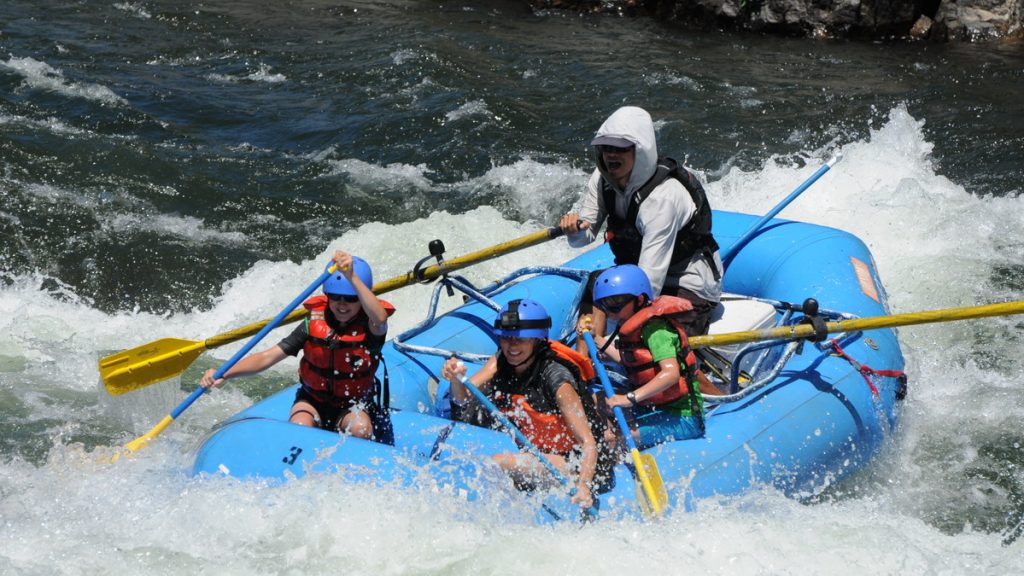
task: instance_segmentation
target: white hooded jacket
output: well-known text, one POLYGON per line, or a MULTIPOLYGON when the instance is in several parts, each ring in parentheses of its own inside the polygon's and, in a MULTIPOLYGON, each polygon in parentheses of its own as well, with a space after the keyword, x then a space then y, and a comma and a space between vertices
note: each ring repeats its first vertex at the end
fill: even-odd
MULTIPOLYGON (((638 266, 643 269, 650 279, 655 295, 659 295, 664 288, 682 287, 711 302, 718 302, 721 295, 721 282, 699 252, 689 260, 670 267, 677 232, 683 228, 695 214, 696 207, 684 185, 670 177, 656 187, 641 205, 637 216, 636 227, 643 237, 638 266)), ((594 136, 611 136, 628 140, 635 144, 635 163, 625 190, 620 190, 611 178, 606 179, 616 192, 614 211, 621 219, 626 217, 629 200, 635 192, 653 176, 657 169, 658 151, 652 118, 640 107, 627 106, 617 109, 603 124, 594 136)), ((591 223, 588 229, 568 235, 569 244, 574 247, 582 247, 594 240, 609 214, 600 192, 604 166, 600 153, 595 152, 598 166, 588 181, 579 214, 581 219, 591 223)), ((714 255, 715 265, 723 269, 717 250, 714 255)))

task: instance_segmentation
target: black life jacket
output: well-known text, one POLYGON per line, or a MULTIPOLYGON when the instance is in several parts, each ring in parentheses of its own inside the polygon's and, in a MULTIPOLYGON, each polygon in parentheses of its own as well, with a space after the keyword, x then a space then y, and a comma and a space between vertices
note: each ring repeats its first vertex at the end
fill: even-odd
POLYGON ((548 341, 540 345, 536 352, 538 356, 530 370, 520 378, 501 353, 497 355, 498 364, 496 373, 491 383, 496 406, 503 412, 542 450, 550 453, 567 454, 575 444, 575 438, 562 418, 557 402, 540 380, 540 374, 548 362, 555 362, 568 369, 572 377, 571 383, 580 398, 587 420, 596 439, 602 440, 605 422, 599 416, 588 385, 594 374, 594 370, 588 359, 572 349, 556 341, 548 341))
POLYGON ((673 178, 680 182, 689 193, 697 209, 690 221, 677 232, 670 266, 689 261, 696 254, 701 254, 709 264, 716 280, 721 279, 721 272, 714 262, 714 253, 720 248, 712 235, 712 214, 705 191, 697 178, 673 159, 666 157, 660 158, 654 175, 631 196, 625 218, 620 218, 615 211, 615 198, 617 193, 605 177, 601 177, 601 192, 605 208, 608 214, 608 224, 605 237, 614 255, 616 264, 638 264, 642 245, 642 236, 636 225, 639 208, 656 187, 669 178, 673 178))

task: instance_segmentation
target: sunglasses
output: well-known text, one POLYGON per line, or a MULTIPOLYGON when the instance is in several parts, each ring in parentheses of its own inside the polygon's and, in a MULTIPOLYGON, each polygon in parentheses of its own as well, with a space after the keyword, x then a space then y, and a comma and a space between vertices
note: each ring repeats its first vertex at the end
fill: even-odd
POLYGON ((617 313, 634 300, 635 296, 627 294, 622 294, 601 299, 595 303, 596 306, 606 313, 617 313))
POLYGON ((333 295, 328 295, 328 297, 331 302, 336 302, 341 301, 352 304, 359 302, 359 297, 355 295, 333 295))
POLYGON ((601 153, 606 153, 623 154, 627 153, 635 148, 631 146, 625 148, 608 145, 599 145, 595 148, 601 153))

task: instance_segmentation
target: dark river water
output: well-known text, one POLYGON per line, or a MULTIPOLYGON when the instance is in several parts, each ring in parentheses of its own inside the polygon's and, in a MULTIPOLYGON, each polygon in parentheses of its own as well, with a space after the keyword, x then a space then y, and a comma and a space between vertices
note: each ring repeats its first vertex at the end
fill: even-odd
MULTIPOLYGON (((503 525, 500 516, 467 519, 455 504, 437 504, 430 495, 358 488, 314 477, 276 487, 188 477, 190 450, 213 424, 291 381, 293 363, 203 399, 137 459, 111 467, 96 457, 147 430, 194 387, 201 371, 226 359, 237 346, 209 353, 180 379, 112 399, 100 385, 95 361, 109 353, 162 337, 201 339, 274 314, 310 281, 335 247, 350 249, 373 262, 379 279, 403 272, 425 254, 427 241, 440 237, 454 256, 552 225, 576 203, 592 164, 587 143, 604 118, 621 105, 641 105, 654 116, 661 153, 681 159, 702 177, 715 208, 764 214, 835 152, 845 159, 781 215, 851 230, 872 249, 894 313, 1024 299, 1024 46, 829 42, 700 31, 646 20, 530 11, 521 2, 6 1, 0 4, 0 503, 2 573, 429 573, 620 572, 621 568, 734 574, 927 573, 1024 573, 1022 543, 1013 539, 1024 512, 1024 320, 1011 317, 908 328, 900 332, 912 385, 903 418, 886 452, 864 472, 798 502, 766 490, 652 526, 611 523, 583 531, 503 525)), ((467 276, 490 279, 523 264, 562 262, 576 253, 560 241, 470 268, 467 276)), ((417 287, 394 293, 401 310, 425 309, 430 289, 417 287)), ((394 333, 421 320, 412 314, 395 319, 394 333)))

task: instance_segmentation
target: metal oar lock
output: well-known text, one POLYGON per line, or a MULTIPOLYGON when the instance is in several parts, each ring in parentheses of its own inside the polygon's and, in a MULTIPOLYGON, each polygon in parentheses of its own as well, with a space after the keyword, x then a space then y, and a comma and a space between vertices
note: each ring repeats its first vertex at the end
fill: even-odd
MULTIPOLYGON (((441 239, 435 239, 429 242, 428 247, 430 254, 419 261, 413 268, 413 276, 422 284, 428 284, 435 279, 428 279, 424 277, 423 266, 432 258, 436 260, 437 266, 444 271, 444 260, 443 255, 446 249, 441 239)), ((448 272, 443 272, 440 276, 442 282, 445 284, 447 293, 449 297, 454 296, 454 291, 451 285, 447 283, 448 276, 448 272)))
MULTIPOLYGON (((814 331, 813 335, 810 336, 806 339, 814 342, 820 342, 825 340, 828 335, 828 330, 825 321, 820 314, 818 301, 812 297, 805 299, 800 308, 804 315, 798 324, 807 324, 813 327, 814 331)), ((804 340, 800 340, 797 349, 797 354, 802 354, 803 348, 804 340)))

